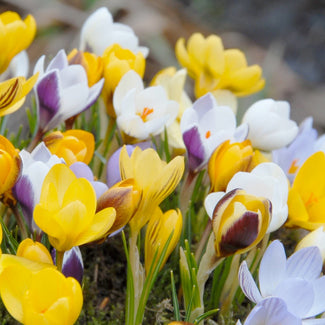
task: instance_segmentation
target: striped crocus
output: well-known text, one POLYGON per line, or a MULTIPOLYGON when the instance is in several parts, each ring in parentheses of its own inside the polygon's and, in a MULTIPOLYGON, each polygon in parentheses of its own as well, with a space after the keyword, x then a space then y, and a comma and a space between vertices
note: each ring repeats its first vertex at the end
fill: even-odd
POLYGON ((38 60, 34 69, 35 72, 40 72, 40 77, 35 87, 36 99, 39 112, 39 129, 43 133, 48 131, 56 127, 62 122, 75 115, 80 113, 93 105, 99 96, 103 86, 103 80, 101 80, 89 88, 87 76, 85 69, 79 64, 69 65, 67 56, 64 50, 60 50, 44 71, 44 65, 45 55, 38 60))

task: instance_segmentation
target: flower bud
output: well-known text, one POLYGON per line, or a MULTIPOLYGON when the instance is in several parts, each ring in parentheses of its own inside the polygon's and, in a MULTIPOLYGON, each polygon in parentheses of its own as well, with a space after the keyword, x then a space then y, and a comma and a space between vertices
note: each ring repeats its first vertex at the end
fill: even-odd
POLYGON ((271 216, 271 204, 269 200, 251 195, 240 189, 234 189, 223 196, 219 201, 214 210, 213 214, 212 225, 215 236, 215 248, 217 256, 220 257, 236 254, 241 254, 248 251, 262 240, 267 230, 271 216))

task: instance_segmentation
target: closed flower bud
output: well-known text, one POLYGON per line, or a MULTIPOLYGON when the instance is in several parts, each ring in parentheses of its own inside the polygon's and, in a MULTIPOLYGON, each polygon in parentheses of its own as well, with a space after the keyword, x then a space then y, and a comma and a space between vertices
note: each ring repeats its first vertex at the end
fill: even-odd
POLYGON ((134 179, 126 179, 116 184, 105 192, 98 200, 97 205, 97 212, 109 207, 115 208, 116 212, 116 218, 112 226, 109 230, 107 234, 108 235, 121 229, 127 224, 134 214, 138 207, 141 197, 142 193, 140 189, 136 186, 134 179))
POLYGON ((60 158, 63 158, 67 164, 69 166, 78 161, 87 164, 89 164, 93 156, 95 147, 95 140, 93 134, 86 131, 73 129, 62 133, 58 131, 53 132, 44 138, 45 144, 52 154, 56 155, 60 158))
POLYGON ((246 194, 246 192, 240 189, 236 189, 229 192, 223 196, 216 206, 213 213, 212 225, 215 236, 215 248, 217 256, 220 257, 236 254, 241 254, 248 251, 259 243, 266 233, 271 217, 271 204, 269 200, 251 195, 246 194))

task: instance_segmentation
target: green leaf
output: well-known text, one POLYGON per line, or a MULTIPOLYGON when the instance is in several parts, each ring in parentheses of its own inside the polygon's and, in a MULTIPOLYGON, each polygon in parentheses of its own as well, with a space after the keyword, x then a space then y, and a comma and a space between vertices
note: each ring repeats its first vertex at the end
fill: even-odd
POLYGON ((173 271, 170 272, 171 276, 171 282, 172 294, 172 298, 174 310, 174 316, 176 321, 180 321, 180 313, 178 300, 175 283, 174 278, 173 271))
POLYGON ((198 324, 202 321, 211 316, 215 314, 220 310, 218 309, 215 309, 211 310, 197 317, 194 321, 194 325, 197 325, 198 324))

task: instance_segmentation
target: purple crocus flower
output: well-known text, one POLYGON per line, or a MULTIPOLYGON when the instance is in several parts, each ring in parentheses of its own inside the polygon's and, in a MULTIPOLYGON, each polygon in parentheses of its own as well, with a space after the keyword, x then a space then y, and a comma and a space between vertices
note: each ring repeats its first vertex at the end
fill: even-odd
MULTIPOLYGON (((62 273, 67 277, 73 277, 77 280, 78 280, 81 285, 82 283, 84 268, 84 266, 81 252, 79 247, 77 246, 76 246, 71 249, 70 250, 65 252, 64 255, 62 266, 62 273)), ((56 264, 56 251, 54 248, 51 253, 54 264, 56 264)))
POLYGON ((236 129, 236 118, 231 108, 224 106, 219 106, 212 94, 208 93, 200 98, 189 108, 184 111, 180 124, 184 142, 187 150, 188 157, 189 169, 194 172, 197 172, 203 168, 208 161, 213 152, 220 144, 229 139, 239 141, 243 141, 247 135, 248 131, 247 125, 245 123, 236 129))
POLYGON ((313 317, 325 311, 325 276, 322 276, 322 267, 323 263, 321 254, 318 247, 306 247, 296 252, 287 259, 284 248, 280 241, 274 240, 269 246, 265 252, 260 264, 259 273, 259 290, 257 287, 245 261, 243 261, 240 267, 238 276, 240 285, 245 295, 252 301, 260 305, 263 300, 269 297, 278 297, 284 301, 289 312, 300 319, 305 319, 313 317))
POLYGON ((272 160, 280 166, 286 174, 290 181, 292 183, 295 176, 298 170, 302 165, 311 155, 317 151, 325 151, 325 137, 323 136, 318 139, 317 138, 318 135, 316 130, 312 127, 313 121, 313 117, 307 117, 300 125, 298 134, 294 140, 287 146, 277 150, 272 151, 272 160))
POLYGON ((54 58, 49 64, 46 70, 44 70, 44 64, 45 56, 42 56, 37 62, 34 69, 34 73, 41 72, 35 88, 36 99, 39 112, 39 128, 43 133, 56 127, 62 122, 75 115, 80 113, 88 108, 95 103, 101 92, 104 81, 103 79, 90 88, 88 86, 88 82, 87 75, 84 69, 81 65, 69 65, 67 56, 64 50, 60 50, 54 58))
POLYGON ((43 142, 42 142, 30 153, 23 149, 19 154, 22 161, 22 168, 21 173, 13 189, 13 194, 14 196, 20 204, 27 224, 30 230, 39 232, 40 230, 33 220, 33 211, 36 204, 39 203, 43 181, 50 168, 56 164, 61 163, 65 163, 63 159, 59 158, 55 155, 52 155, 43 142))
POLYGON ((92 171, 88 165, 82 162, 76 162, 70 166, 70 168, 76 176, 78 178, 86 178, 92 185, 96 193, 96 197, 97 199, 108 189, 107 185, 99 181, 94 181, 94 176, 92 171))

